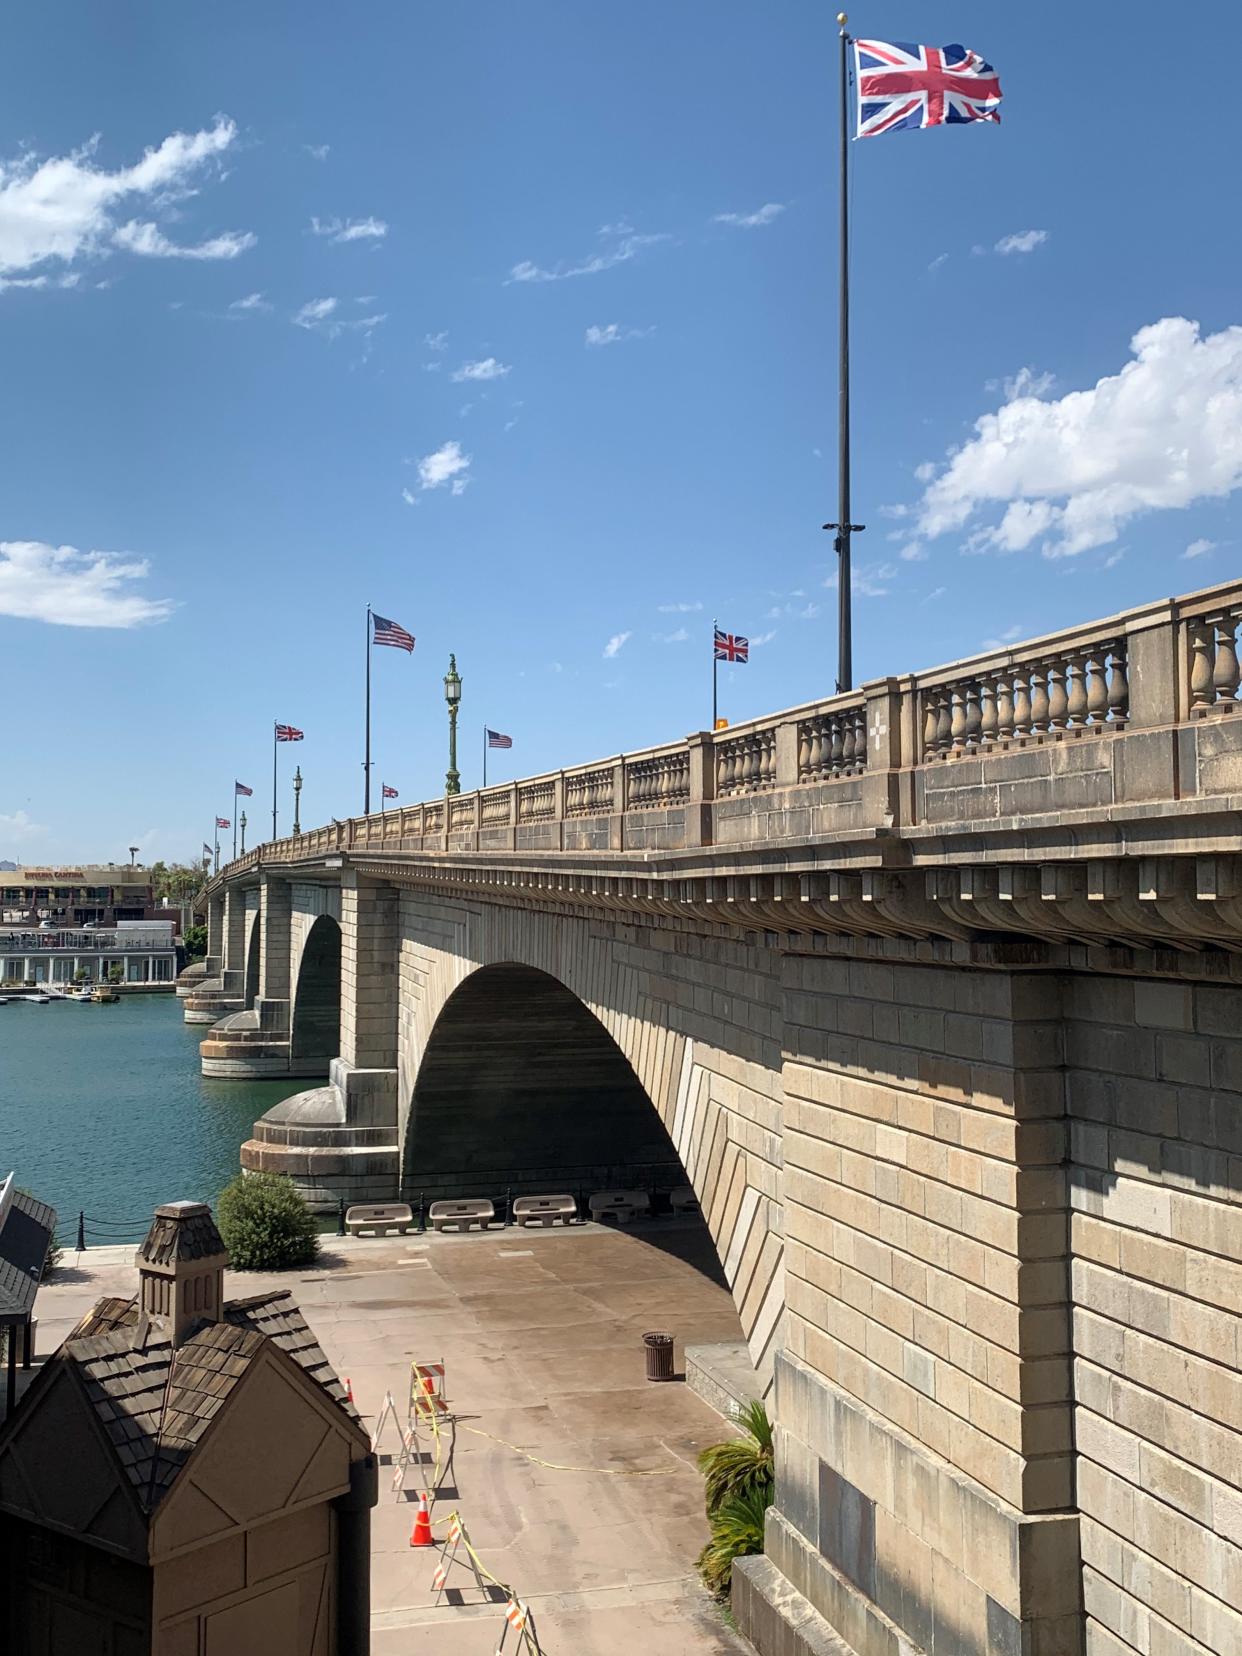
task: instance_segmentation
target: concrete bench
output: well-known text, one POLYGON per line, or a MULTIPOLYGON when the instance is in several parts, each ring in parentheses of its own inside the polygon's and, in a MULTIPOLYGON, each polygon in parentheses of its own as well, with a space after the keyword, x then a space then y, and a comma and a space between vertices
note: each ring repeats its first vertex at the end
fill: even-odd
POLYGON ((380 1236, 393 1230, 403 1234, 415 1228, 415 1221, 411 1207, 403 1203, 384 1204, 362 1204, 350 1206, 346 1213, 346 1227, 349 1235, 359 1235, 370 1232, 380 1236))
POLYGON ((574 1197, 567 1193, 542 1196, 520 1196, 514 1199, 512 1206, 512 1216, 515 1223, 520 1226, 536 1225, 547 1227, 559 1222, 567 1224, 577 1216, 577 1205, 574 1197))
POLYGON ((650 1213, 650 1198, 644 1190, 606 1190, 591 1195, 588 1202, 591 1218, 599 1222, 611 1217, 619 1224, 631 1222, 640 1215, 645 1216, 650 1213))
POLYGON ((700 1205, 692 1187, 685 1186, 673 1189, 670 1194, 670 1206, 673 1214, 700 1213, 700 1205))
POLYGON ((483 1231, 495 1218, 494 1204, 489 1199, 463 1199, 458 1200, 438 1200, 431 1203, 428 1212, 433 1231, 442 1232, 446 1225, 454 1225, 467 1232, 476 1222, 483 1231))

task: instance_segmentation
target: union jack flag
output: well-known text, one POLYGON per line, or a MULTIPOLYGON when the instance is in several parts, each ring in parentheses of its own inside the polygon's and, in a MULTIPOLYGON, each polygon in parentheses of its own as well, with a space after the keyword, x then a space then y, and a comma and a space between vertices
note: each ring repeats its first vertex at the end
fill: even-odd
POLYGON ((858 138, 896 130, 980 121, 999 122, 1002 92, 995 69, 978 54, 957 43, 941 47, 870 40, 854 40, 858 109, 858 138))
POLYGON ((415 637, 397 622, 372 613, 373 629, 373 644, 384 645, 401 648, 411 653, 415 647, 415 637))
POLYGON ((227 829, 231 827, 231 820, 218 816, 216 818, 216 827, 219 829, 227 829))
POLYGON ((399 797, 398 790, 383 782, 382 787, 382 797, 386 799, 395 799, 399 797))
POLYGON ((289 742, 304 740, 304 732, 290 725, 277 723, 275 727, 275 737, 277 742, 289 742))
POLYGON ((717 626, 714 633, 714 660, 732 663, 748 663, 749 641, 747 637, 723 632, 717 626))

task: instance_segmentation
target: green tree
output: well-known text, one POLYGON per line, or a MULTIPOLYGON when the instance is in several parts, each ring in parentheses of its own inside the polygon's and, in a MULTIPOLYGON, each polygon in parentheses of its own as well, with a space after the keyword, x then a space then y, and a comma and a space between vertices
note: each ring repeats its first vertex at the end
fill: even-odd
POLYGON ((167 864, 161 860, 151 865, 150 871, 151 884, 155 898, 176 903, 185 902, 197 892, 203 883, 203 872, 200 866, 177 863, 167 864))
POLYGON ((774 1496, 773 1430, 763 1402, 754 1399, 740 1410, 737 1419, 744 1435, 703 1449, 697 1461, 705 1479, 705 1502, 712 1536, 697 1562, 706 1586, 718 1596, 726 1596, 730 1588, 733 1559, 764 1551, 764 1515, 774 1496))
POLYGON ((108 983, 115 985, 123 984, 125 975, 123 966, 115 964, 108 968, 108 983))
POLYGON ((771 1486, 754 1486, 726 1498, 710 1518, 711 1538, 698 1558, 699 1571, 708 1589, 721 1598, 730 1592, 733 1562, 739 1557, 763 1553, 765 1516, 772 1499, 771 1486))
POLYGON ((187 963, 204 958, 207 951, 207 927, 203 925, 196 925, 187 928, 183 936, 187 963))
POLYGON ((235 1270, 278 1270, 311 1264, 318 1251, 319 1239, 315 1221, 302 1195, 287 1176, 263 1172, 239 1174, 221 1193, 217 1206, 217 1222, 235 1270))

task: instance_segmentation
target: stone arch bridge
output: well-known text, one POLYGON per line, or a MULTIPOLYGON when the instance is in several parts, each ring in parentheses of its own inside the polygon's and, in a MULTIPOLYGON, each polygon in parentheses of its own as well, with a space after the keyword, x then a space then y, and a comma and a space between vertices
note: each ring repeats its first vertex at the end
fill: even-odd
POLYGON ((309 1088, 257 1122, 243 1165, 289 1171, 319 1201, 461 1186, 463 1174, 544 1180, 559 1169, 608 1163, 662 1169, 694 1184, 778 1420, 778 1478, 765 1555, 737 1568, 739 1622, 764 1653, 834 1650, 833 1636, 864 1656, 1095 1656, 1242 1651, 1242 840, 1242 736, 1235 643, 1242 589, 1232 585, 1143 608, 936 671, 878 680, 862 690, 723 732, 315 831, 263 846, 225 868, 207 889, 209 960, 181 985, 187 1018, 210 1024, 201 1052, 207 1074, 306 1076, 309 1088))

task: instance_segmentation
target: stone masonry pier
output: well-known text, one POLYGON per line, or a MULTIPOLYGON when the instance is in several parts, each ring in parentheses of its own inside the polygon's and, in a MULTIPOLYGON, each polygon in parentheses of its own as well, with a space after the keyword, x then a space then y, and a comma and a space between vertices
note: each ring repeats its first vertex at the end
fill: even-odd
POLYGON ((580 1167, 670 1166, 695 1188, 778 1426, 777 1495, 763 1556, 737 1566, 734 1597, 739 1623, 765 1656, 802 1656, 847 1646, 863 1656, 1217 1656, 1242 1651, 1242 734, 1236 644, 1242 585, 1151 605, 936 671, 902 676, 743 726, 264 844, 226 868, 207 890, 209 958, 185 997, 187 1018, 220 1013, 201 1049, 208 1074, 300 1074, 317 1083, 258 1122, 242 1165, 290 1172, 315 1200, 550 1179, 580 1167))

